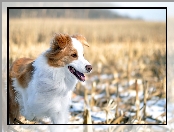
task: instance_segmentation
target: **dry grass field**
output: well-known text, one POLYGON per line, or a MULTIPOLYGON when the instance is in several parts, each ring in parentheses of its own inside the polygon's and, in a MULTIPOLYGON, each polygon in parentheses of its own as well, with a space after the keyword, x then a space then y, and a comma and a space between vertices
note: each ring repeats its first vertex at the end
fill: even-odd
POLYGON ((95 20, 53 19, 47 18, 41 19, 32 18, 28 19, 10 19, 9 24, 9 61, 10 65, 16 59, 22 57, 30 57, 34 58, 44 51, 49 48, 49 43, 54 33, 67 33, 71 35, 78 33, 84 35, 91 47, 85 49, 85 56, 93 66, 93 72, 87 76, 87 81, 84 83, 79 83, 76 88, 72 96, 72 101, 80 104, 80 102, 75 101, 77 97, 82 97, 83 102, 85 105, 81 111, 73 109, 73 103, 71 107, 71 111, 70 123, 80 123, 88 124, 86 123, 101 124, 166 124, 166 46, 166 27, 165 23, 159 22, 149 22, 134 20, 95 20), (153 116, 155 111, 151 111, 152 106, 158 104, 162 107, 157 108, 158 114, 156 117, 153 116), (103 112, 105 119, 99 119, 100 116, 95 115, 97 112, 103 112), (109 116, 111 113, 112 117, 109 116))

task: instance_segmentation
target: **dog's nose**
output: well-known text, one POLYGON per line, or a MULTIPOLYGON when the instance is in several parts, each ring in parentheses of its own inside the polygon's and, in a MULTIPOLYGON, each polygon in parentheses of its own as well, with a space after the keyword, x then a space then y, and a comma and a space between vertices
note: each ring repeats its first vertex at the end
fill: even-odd
POLYGON ((90 65, 86 65, 85 67, 88 72, 90 72, 92 70, 92 66, 90 65))

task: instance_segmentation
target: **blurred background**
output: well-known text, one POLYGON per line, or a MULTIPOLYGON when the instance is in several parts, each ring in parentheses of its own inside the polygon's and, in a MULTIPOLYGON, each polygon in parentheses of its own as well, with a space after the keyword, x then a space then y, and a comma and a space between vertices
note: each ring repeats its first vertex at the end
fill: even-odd
MULTIPOLYGON (((49 48, 49 43, 54 33, 67 33, 71 35, 78 33, 84 35, 91 47, 85 49, 85 58, 92 64, 93 68, 92 74, 86 74, 86 81, 82 83, 80 81, 77 85, 72 96, 72 103, 70 109, 71 115, 70 115, 68 124, 166 124, 166 120, 167 116, 166 111, 166 9, 9 9, 9 56, 8 60, 10 65, 16 59, 22 57, 30 57, 35 58, 44 51, 49 48)), ((136 128, 121 127, 114 127, 112 128, 100 125, 100 127, 96 126, 87 128, 84 128, 93 131, 107 131, 111 132, 117 130, 132 130, 136 128)), ((115 3, 101 3, 100 5, 97 3, 86 3, 86 6, 126 6, 128 5, 119 2, 115 3)), ((7 6, 33 6, 33 3, 25 3, 25 5, 21 3, 3 3, 7 6)), ((67 3, 55 3, 54 6, 80 6, 80 3, 67 5, 67 3)), ((78 126, 69 126, 70 130, 79 131, 85 129, 78 126)), ((52 6, 52 3, 44 3, 36 3, 35 6, 52 6)), ((171 89, 167 99, 171 102, 173 101, 173 92, 171 89)), ((169 130, 172 128, 160 127, 156 128, 150 127, 153 131, 161 129, 164 130, 169 130)), ((24 129, 18 126, 9 129, 19 130, 24 129)), ((170 109, 170 120, 173 119, 172 115, 173 111, 170 109)), ((29 126, 29 127, 24 130, 36 129, 29 126)), ((49 129, 46 126, 43 130, 49 129)), ((174 108, 172 104, 170 108, 174 108)), ((25 119, 21 121, 25 123, 25 119)), ((171 78, 170 83, 173 82, 171 78)))

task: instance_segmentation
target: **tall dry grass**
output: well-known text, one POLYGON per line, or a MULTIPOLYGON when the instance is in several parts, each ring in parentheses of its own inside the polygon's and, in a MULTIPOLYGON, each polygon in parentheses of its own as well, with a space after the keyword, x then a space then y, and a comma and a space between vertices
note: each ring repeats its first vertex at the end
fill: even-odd
POLYGON ((135 65, 135 67, 139 67, 139 70, 144 70, 144 65, 148 65, 152 60, 154 64, 160 59, 160 63, 165 63, 166 45, 166 36, 165 23, 149 22, 129 20, 84 20, 62 19, 50 19, 46 18, 42 19, 31 18, 29 19, 10 19, 9 43, 10 55, 10 63, 17 58, 25 56, 26 57, 36 57, 42 52, 48 48, 50 40, 55 33, 67 33, 71 35, 78 33, 84 35, 87 39, 91 47, 85 49, 85 56, 93 65, 94 71, 98 69, 98 65, 102 64, 103 69, 107 72, 112 72, 113 69, 117 70, 121 70, 126 71, 128 63, 133 63, 130 65, 135 65), (164 57, 162 58, 157 58, 159 57, 164 57))

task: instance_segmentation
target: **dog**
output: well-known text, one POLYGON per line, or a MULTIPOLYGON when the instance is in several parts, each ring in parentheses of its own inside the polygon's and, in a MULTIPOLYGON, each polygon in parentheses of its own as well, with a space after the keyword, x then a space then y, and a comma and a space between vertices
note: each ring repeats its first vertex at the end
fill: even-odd
POLYGON ((89 47, 85 37, 81 35, 75 35, 61 34, 62 33, 54 35, 52 40, 51 40, 49 49, 44 52, 35 59, 26 58, 22 58, 18 59, 14 62, 10 68, 9 73, 9 120, 10 124, 15 124, 14 120, 19 118, 22 114, 25 118, 30 121, 37 120, 41 120, 45 117, 49 117, 51 121, 50 120, 50 124, 66 124, 68 121, 68 115, 69 107, 71 99, 71 94, 75 87, 78 81, 85 81, 85 77, 84 73, 90 73, 92 69, 91 65, 84 57, 84 46, 89 47))

